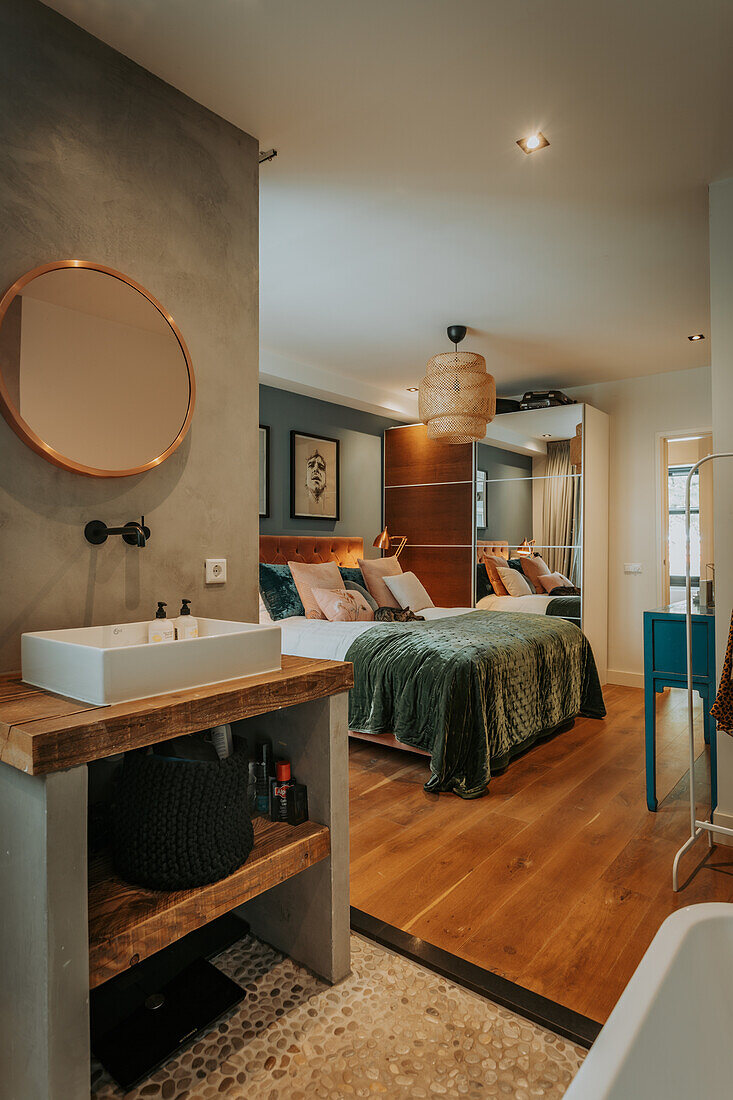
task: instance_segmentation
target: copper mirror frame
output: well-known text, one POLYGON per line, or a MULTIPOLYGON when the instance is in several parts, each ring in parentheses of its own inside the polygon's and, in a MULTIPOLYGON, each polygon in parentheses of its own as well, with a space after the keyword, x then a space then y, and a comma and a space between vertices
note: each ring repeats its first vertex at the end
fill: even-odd
POLYGON ((189 399, 186 417, 177 435, 172 442, 162 453, 142 465, 122 470, 108 470, 86 466, 66 457, 44 442, 22 417, 13 402, 0 369, 0 412, 10 427, 29 447, 46 460, 63 469, 92 477, 107 478, 132 476, 143 472, 161 464, 180 446, 190 426, 195 403, 195 381, 190 354, 177 324, 160 302, 139 283, 115 269, 93 262, 81 260, 63 260, 41 265, 26 273, 15 282, 0 300, 0 327, 12 302, 19 292, 34 279, 55 270, 69 268, 81 268, 93 270, 118 279, 144 296, 158 311, 169 326, 175 336, 185 361, 189 383, 189 399))

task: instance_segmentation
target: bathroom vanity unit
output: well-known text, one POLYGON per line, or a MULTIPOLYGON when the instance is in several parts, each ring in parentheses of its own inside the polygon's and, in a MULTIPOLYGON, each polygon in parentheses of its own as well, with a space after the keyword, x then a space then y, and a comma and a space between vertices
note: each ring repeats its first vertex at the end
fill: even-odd
POLYGON ((349 973, 347 690, 354 684, 351 664, 283 656, 279 671, 104 707, 48 693, 10 675, 0 679, 0 1026, 3 1035, 2 1094, 17 1100, 76 1100, 89 1094, 90 1073, 88 991, 235 907, 257 935, 333 983, 349 973), (255 818, 255 847, 247 862, 229 878, 200 888, 169 893, 140 889, 117 880, 106 857, 87 858, 87 765, 100 759, 224 723, 235 723, 234 733, 250 740, 269 736, 277 756, 288 756, 298 779, 307 784, 311 820, 296 827, 255 818))

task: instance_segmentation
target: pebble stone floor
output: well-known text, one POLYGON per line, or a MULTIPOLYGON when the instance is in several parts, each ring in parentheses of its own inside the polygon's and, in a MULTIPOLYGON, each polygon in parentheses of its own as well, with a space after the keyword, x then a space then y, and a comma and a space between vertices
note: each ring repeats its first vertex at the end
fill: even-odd
MULTIPOLYGON (((263 943, 247 935, 215 960, 216 965, 244 987, 248 996, 205 1035, 126 1096, 130 1100, 301 1100, 312 1097, 337 1100, 347 1097, 434 1098, 438 1096, 556 1100, 563 1095, 586 1053, 580 1048, 544 1030, 359 936, 352 935, 352 974, 333 988, 263 943)), ((92 1065, 92 1100, 118 1100, 122 1095, 99 1064, 92 1065)))

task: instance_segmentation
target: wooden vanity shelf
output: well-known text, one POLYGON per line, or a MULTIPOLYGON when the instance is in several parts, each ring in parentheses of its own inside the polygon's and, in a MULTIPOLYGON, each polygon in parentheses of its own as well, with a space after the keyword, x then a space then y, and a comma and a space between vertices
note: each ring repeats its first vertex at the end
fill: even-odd
POLYGON ((89 991, 220 916, 239 907, 253 934, 332 984, 350 972, 347 693, 353 686, 353 667, 350 663, 283 656, 281 670, 103 707, 54 695, 24 683, 18 674, 0 675, 0 832, 5 856, 0 877, 0 968, 5 996, 14 1007, 4 1037, 1 1095, 63 1100, 90 1096, 89 991), (217 725, 243 721, 237 732, 252 751, 258 737, 270 740, 275 758, 290 759, 294 775, 307 786, 310 820, 296 827, 255 818, 255 847, 243 866, 227 878, 203 887, 179 891, 151 891, 124 883, 113 872, 109 853, 88 858, 88 764, 217 725))
POLYGON ((127 884, 114 875, 108 853, 95 857, 89 865, 89 937, 90 987, 94 988, 189 933, 327 857, 330 852, 329 828, 309 821, 295 827, 256 817, 253 821, 255 836, 254 848, 246 863, 230 877, 199 888, 170 892, 151 891, 127 884))

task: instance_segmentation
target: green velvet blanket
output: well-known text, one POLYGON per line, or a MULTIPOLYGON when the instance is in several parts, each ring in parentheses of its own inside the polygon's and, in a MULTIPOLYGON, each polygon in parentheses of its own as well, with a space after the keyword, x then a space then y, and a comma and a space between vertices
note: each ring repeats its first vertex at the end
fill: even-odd
POLYGON ((553 598, 547 606, 545 613, 548 616, 554 616, 569 619, 579 625, 581 615, 580 596, 561 596, 553 598))
POLYGON ((606 713, 595 663, 588 641, 577 627, 563 620, 518 613, 475 611, 470 614, 423 622, 378 624, 363 633, 351 644, 345 659, 354 663, 355 685, 349 696, 349 729, 374 734, 390 732, 400 741, 431 753, 431 776, 425 790, 454 792, 467 799, 485 795, 492 771, 502 770, 513 756, 577 715, 602 718, 606 713))

